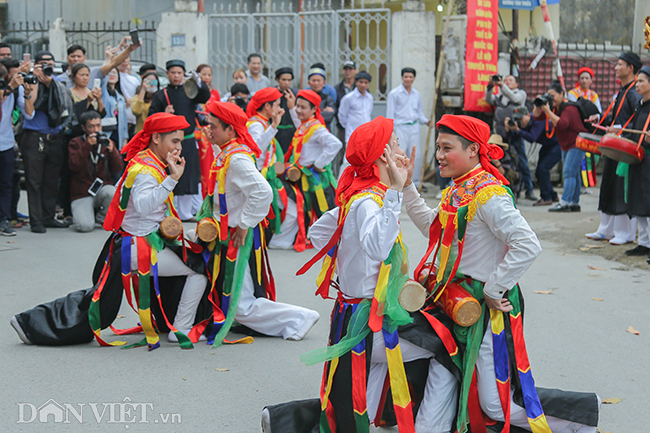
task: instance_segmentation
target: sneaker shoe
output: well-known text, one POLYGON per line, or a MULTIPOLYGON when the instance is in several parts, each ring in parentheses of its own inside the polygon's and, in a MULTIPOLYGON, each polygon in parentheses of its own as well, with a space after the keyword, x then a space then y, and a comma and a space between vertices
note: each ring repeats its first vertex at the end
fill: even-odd
POLYGON ((14 329, 23 343, 29 345, 33 345, 33 344, 26 336, 22 328, 18 322, 16 317, 15 315, 11 317, 10 322, 11 325, 14 329))
POLYGON ((11 227, 15 229, 17 229, 23 227, 25 223, 23 221, 17 220, 12 220, 11 223, 11 227))
POLYGON ((630 256, 640 256, 649 255, 650 253, 650 248, 643 246, 639 245, 634 248, 626 251, 625 250, 625 255, 630 256))
POLYGON ((315 311, 310 310, 303 326, 302 330, 291 336, 287 338, 287 340, 298 341, 304 338, 314 325, 319 321, 320 315, 315 311))
POLYGON ((612 245, 622 245, 633 242, 631 240, 627 240, 627 239, 614 237, 608 242, 612 245))
POLYGON ((533 191, 528 193, 526 193, 525 197, 527 200, 536 201, 539 199, 534 195, 533 191))
POLYGON ((572 212, 571 207, 568 205, 563 205, 559 203, 557 205, 553 207, 548 209, 549 212, 572 212))
POLYGON ((32 232, 41 234, 46 232, 47 231, 43 223, 38 223, 31 225, 31 230, 32 232))
POLYGON ((16 232, 13 227, 12 229, 11 223, 7 220, 3 220, 5 221, 0 222, 0 235, 7 236, 16 236, 16 232))
POLYGON ((595 233, 591 233, 585 234, 586 237, 590 239, 595 240, 607 241, 611 239, 613 239, 608 237, 598 232, 593 232, 595 233))
POLYGON ((577 204, 575 205, 569 205, 570 212, 581 212, 581 208, 579 204, 578 206, 577 204))
POLYGON ((551 200, 545 200, 541 198, 534 203, 533 204, 534 207, 541 206, 547 206, 552 204, 554 202, 551 200))
POLYGON ((70 226, 70 223, 64 222, 65 221, 60 221, 54 218, 47 220, 44 222, 44 226, 50 228, 66 228, 70 226))

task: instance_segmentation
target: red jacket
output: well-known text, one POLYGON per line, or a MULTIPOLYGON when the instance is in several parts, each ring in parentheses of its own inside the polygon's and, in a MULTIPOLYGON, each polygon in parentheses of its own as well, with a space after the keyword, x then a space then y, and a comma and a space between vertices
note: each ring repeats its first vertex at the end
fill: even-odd
POLYGON ((556 136, 563 151, 567 151, 575 147, 576 138, 580 132, 588 132, 584 125, 579 111, 576 106, 564 103, 561 108, 560 118, 556 126, 556 136))
POLYGON ((73 139, 69 143, 69 153, 68 162, 71 173, 71 181, 70 192, 72 201, 81 198, 90 196, 88 190, 95 179, 99 178, 103 180, 105 184, 113 184, 111 177, 111 173, 118 173, 123 170, 124 164, 115 144, 112 152, 108 152, 107 147, 101 147, 101 154, 94 165, 90 157, 91 151, 97 149, 97 145, 92 146, 86 143, 85 136, 81 136, 73 139), (108 170, 106 170, 106 161, 108 158, 108 170))

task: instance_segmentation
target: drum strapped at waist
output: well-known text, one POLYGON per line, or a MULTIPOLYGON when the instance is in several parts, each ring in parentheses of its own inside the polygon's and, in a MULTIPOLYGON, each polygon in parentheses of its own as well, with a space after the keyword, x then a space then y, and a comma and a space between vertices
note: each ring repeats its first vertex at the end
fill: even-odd
POLYGON ((168 216, 160 223, 159 232, 162 238, 168 241, 172 241, 178 239, 182 234, 183 230, 183 226, 181 220, 174 216, 168 216))
POLYGON ((620 137, 615 134, 607 134, 601 138, 599 150, 602 154, 614 160, 632 165, 640 163, 643 159, 645 155, 645 149, 641 146, 642 140, 637 143, 628 139, 620 137))
POLYGON ((298 182, 302 175, 302 171, 296 166, 290 163, 285 163, 284 167, 279 172, 276 168, 276 173, 278 173, 278 176, 282 176, 286 180, 293 182, 298 182))
POLYGON ((197 226, 196 232, 199 239, 203 242, 210 243, 218 238, 219 232, 219 228, 213 217, 209 216, 198 221, 197 226))

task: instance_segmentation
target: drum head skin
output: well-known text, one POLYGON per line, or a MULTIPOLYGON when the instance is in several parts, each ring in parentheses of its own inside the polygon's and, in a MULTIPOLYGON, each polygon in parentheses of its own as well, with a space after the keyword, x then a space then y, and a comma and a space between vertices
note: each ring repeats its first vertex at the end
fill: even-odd
POLYGON ((407 312, 414 312, 420 310, 425 304, 427 293, 423 286, 414 280, 409 280, 404 285, 399 296, 399 303, 407 312))

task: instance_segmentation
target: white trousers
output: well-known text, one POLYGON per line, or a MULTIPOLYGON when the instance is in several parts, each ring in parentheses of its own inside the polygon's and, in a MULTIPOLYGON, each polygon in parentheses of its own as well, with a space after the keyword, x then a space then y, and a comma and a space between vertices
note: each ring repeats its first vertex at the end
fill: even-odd
POLYGON ((249 265, 247 264, 237 312, 235 318, 237 322, 265 335, 277 337, 288 338, 305 331, 305 327, 313 324, 307 320, 318 312, 301 307, 274 301, 264 298, 255 298, 254 293, 254 287, 249 265))
MULTIPOLYGON (((207 287, 207 277, 197 273, 186 265, 174 252, 167 248, 157 252, 158 276, 162 277, 179 276, 185 276, 187 277, 184 285, 173 326, 181 332, 188 332, 193 326, 196 315, 196 311, 204 292, 207 287)), ((137 247, 134 242, 131 249, 131 270, 138 270, 137 257, 137 247)))
POLYGON ((95 196, 88 196, 71 201, 71 208, 74 224, 77 231, 84 232, 89 232, 93 230, 96 222, 100 224, 103 223, 108 209, 115 193, 115 186, 111 185, 103 185, 95 196))
POLYGON ((650 248, 650 217, 636 217, 637 222, 639 231, 638 240, 638 244, 645 247, 650 248))
POLYGON ((289 197, 287 200, 287 208, 284 220, 281 225, 281 233, 273 235, 271 240, 268 245, 268 248, 275 249, 289 249, 293 248, 299 227, 298 222, 298 215, 296 202, 289 197))
MULTIPOLYGON (((493 349, 493 340, 490 322, 488 322, 488 326, 480 348, 476 364, 477 380, 477 386, 480 405, 484 413, 494 420, 503 422, 505 419, 498 392, 495 373, 493 349)), ((552 433, 596 433, 596 428, 546 415, 547 421, 552 433)), ((531 431, 528 421, 525 409, 513 402, 511 393, 510 410, 510 420, 511 424, 526 430, 531 431)))
POLYGON ((631 243, 636 237, 636 230, 637 222, 635 217, 631 219, 626 215, 610 215, 601 211, 600 213, 601 221, 597 232, 607 238, 615 238, 618 240, 623 240, 631 243))
POLYGON ((418 123, 411 125, 402 124, 394 126, 394 131, 399 140, 399 145, 409 159, 411 156, 412 148, 416 148, 415 169, 412 177, 412 181, 418 188, 420 181, 420 177, 423 161, 423 155, 421 151, 420 136, 420 126, 418 123))
MULTIPOLYGON (((434 359, 433 353, 411 343, 404 339, 400 339, 400 345, 403 361, 407 362, 419 359, 430 359, 428 376, 423 399, 415 420, 415 433, 447 433, 452 431, 452 424, 457 410, 457 392, 459 384, 455 377, 443 366, 434 359)), ((371 422, 375 419, 381 397, 384 383, 388 369, 383 333, 381 331, 374 333, 371 363, 367 387, 367 403, 368 415, 371 422)))

